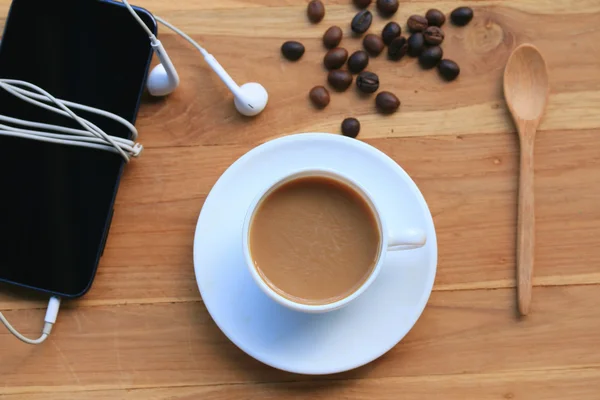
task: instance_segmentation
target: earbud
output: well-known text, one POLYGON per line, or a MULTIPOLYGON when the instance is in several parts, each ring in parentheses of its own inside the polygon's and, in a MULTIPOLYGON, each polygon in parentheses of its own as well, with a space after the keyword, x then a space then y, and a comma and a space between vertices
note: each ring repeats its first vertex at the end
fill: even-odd
POLYGON ((239 94, 234 96, 234 103, 236 108, 242 115, 249 116, 254 116, 263 111, 267 104, 268 100, 268 94, 265 88, 261 84, 254 82, 243 84, 239 89, 239 94))
POLYGON ((155 67, 154 67, 148 77, 147 88, 149 92, 152 96, 165 96, 171 93, 176 87, 176 85, 172 85, 171 81, 163 65, 159 64, 155 67))
POLYGON ((147 84, 148 91, 154 96, 164 96, 173 92, 179 84, 179 76, 173 64, 161 43, 158 39, 151 39, 151 45, 158 57, 160 62, 151 72, 148 77, 147 84))
MULTIPOLYGON (((254 116, 260 113, 265 108, 268 101, 268 94, 266 90, 262 85, 253 82, 244 84, 240 88, 213 56, 186 34, 182 31, 161 18, 155 16, 155 19, 165 25, 188 41, 204 56, 205 60, 230 90, 234 96, 234 101, 236 109, 242 114, 246 116, 254 116)), ((179 76, 174 66, 162 44, 149 29, 129 4, 127 0, 122 0, 129 11, 142 27, 148 35, 153 49, 161 63, 155 67, 148 76, 147 87, 151 95, 156 96, 164 96, 173 92, 179 84, 179 76)))
POLYGON ((225 70, 211 54, 205 53, 205 60, 208 64, 231 91, 234 96, 234 103, 237 111, 246 116, 254 116, 260 113, 266 107, 268 100, 268 94, 265 88, 260 84, 253 82, 244 84, 240 88, 225 70))
MULTIPOLYGON (((242 115, 249 116, 254 116, 263 111, 267 104, 268 100, 268 94, 265 88, 258 83, 254 82, 244 84, 240 87, 235 82, 218 62, 211 54, 206 53, 205 59, 208 64, 232 92, 234 96, 234 103, 236 108, 242 115)), ((147 87, 151 95, 156 96, 164 96, 169 94, 175 90, 179 83, 179 78, 174 66, 159 40, 157 39, 152 41, 152 45, 161 63, 155 67, 151 72, 148 78, 147 87)))

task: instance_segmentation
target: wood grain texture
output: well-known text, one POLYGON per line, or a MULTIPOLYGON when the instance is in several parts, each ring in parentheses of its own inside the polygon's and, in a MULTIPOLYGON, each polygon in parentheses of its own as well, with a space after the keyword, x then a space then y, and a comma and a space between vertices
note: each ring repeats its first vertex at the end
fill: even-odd
MULTIPOLYGON (((360 380, 349 380, 335 379, 317 382, 263 383, 251 384, 145 388, 121 390, 98 390, 85 392, 85 400, 102 400, 106 399, 121 400, 194 400, 198 399, 213 400, 242 399, 250 398, 275 400, 283 398, 309 398, 318 400, 331 399, 357 400, 364 399, 396 400, 405 398, 417 400, 432 400, 446 394, 459 393, 466 399, 489 400, 508 400, 512 399, 533 400, 562 400, 571 396, 584 400, 595 400, 600 389, 600 370, 596 368, 507 372, 490 374, 468 374, 387 378, 376 378, 360 380)), ((0 396, 4 400, 62 400, 66 398, 81 398, 82 392, 60 392, 28 393, 0 396)))
MULTIPOLYGON (((600 312, 597 306, 600 280, 600 131, 600 37, 598 0, 527 0, 403 1, 395 20, 403 22, 408 16, 435 7, 447 12, 465 3, 475 9, 475 19, 465 28, 446 26, 445 55, 461 64, 459 80, 444 84, 434 71, 424 72, 410 58, 393 65, 382 56, 372 60, 369 68, 381 75, 382 89, 394 91, 402 101, 400 112, 388 118, 375 113, 373 102, 358 97, 353 91, 333 94, 329 108, 316 112, 306 97, 311 86, 325 83, 320 36, 333 23, 347 31, 354 9, 347 0, 326 0, 327 14, 321 25, 310 25, 305 19, 305 0, 140 0, 136 3, 169 20, 203 43, 239 82, 259 81, 269 89, 270 105, 257 119, 245 119, 236 114, 227 91, 190 45, 160 26, 160 36, 181 75, 182 86, 166 100, 144 99, 137 124, 146 152, 127 168, 121 185, 110 235, 92 290, 82 299, 66 302, 50 340, 41 347, 28 347, 0 330, 0 399, 236 399, 240 398, 389 399, 597 399, 600 392, 600 312), (256 145, 274 137, 309 131, 338 132, 342 119, 350 114, 360 119, 363 128, 359 138, 387 153, 416 180, 431 208, 439 241, 439 263, 434 292, 422 317, 406 339, 379 360, 350 373, 316 378, 287 374, 265 366, 245 355, 225 338, 212 321, 199 296, 192 268, 193 233, 200 209, 213 184, 232 162, 256 145), (510 52, 523 41, 535 44, 547 59, 551 90, 547 112, 540 126, 535 148, 536 238, 533 313, 524 320, 517 317, 515 301, 515 264, 519 149, 517 134, 502 97, 502 73, 510 52), (279 46, 287 39, 301 40, 308 48, 300 63, 289 63, 279 56, 279 46)), ((32 335, 40 329, 46 298, 0 284, 0 308, 17 327, 32 335)), ((350 52, 359 48, 361 41, 345 38, 343 44, 350 52)), ((0 0, 0 27, 10 1, 0 0)), ((379 31, 387 21, 376 16, 372 31, 379 31)))
MULTIPOLYGON (((0 387, 8 394, 49 391, 79 391, 190 385, 217 385, 265 382, 309 381, 313 378, 285 373, 263 365, 243 353, 225 338, 212 321, 201 302, 171 304, 81 307, 76 304, 67 304, 47 346, 35 348, 28 346, 8 346, 4 347, 0 369, 0 387)), ((590 350, 599 345, 600 309, 595 307, 597 286, 535 287, 536 311, 525 320, 516 319, 515 295, 512 289, 454 291, 434 292, 421 319, 403 341, 380 359, 362 368, 338 375, 319 377, 313 380, 386 378, 470 374, 505 373, 510 372, 600 368, 600 353, 590 350)), ((16 310, 5 315, 29 334, 39 330, 41 310, 16 310)), ((1 344, 13 340, 5 331, 0 336, 1 344)))

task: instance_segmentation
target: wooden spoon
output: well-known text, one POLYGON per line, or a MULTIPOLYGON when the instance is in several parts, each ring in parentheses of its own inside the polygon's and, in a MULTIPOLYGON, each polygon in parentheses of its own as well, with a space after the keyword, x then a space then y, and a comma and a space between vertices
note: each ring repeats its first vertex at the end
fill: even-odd
POLYGON ((536 47, 529 44, 523 44, 516 48, 511 55, 504 72, 504 95, 518 131, 520 144, 520 171, 518 217, 517 256, 518 306, 521 315, 527 315, 530 308, 531 300, 535 237, 534 192, 534 145, 536 132, 545 110, 549 92, 548 74, 545 60, 536 47))

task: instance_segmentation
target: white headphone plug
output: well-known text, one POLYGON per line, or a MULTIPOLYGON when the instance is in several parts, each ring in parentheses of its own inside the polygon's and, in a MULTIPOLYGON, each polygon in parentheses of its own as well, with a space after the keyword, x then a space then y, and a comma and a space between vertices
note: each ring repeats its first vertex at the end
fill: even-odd
POLYGON ((134 157, 139 157, 142 152, 144 148, 142 147, 144 146, 139 143, 134 143, 136 144, 132 147, 131 154, 134 157))

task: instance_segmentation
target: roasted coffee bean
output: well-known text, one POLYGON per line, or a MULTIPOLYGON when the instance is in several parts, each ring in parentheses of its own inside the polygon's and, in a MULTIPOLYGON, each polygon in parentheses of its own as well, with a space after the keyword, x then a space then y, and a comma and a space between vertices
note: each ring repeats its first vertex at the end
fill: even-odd
POLYGON ((452 11, 450 15, 451 20, 455 25, 462 26, 466 25, 472 20, 473 16, 473 10, 469 7, 459 7, 452 11))
POLYGON ((363 34, 368 30, 371 25, 372 21, 372 13, 367 10, 363 10, 356 14, 351 23, 351 30, 357 34, 363 34))
POLYGON ((367 71, 363 71, 357 76, 356 83, 357 86, 360 91, 366 93, 373 93, 377 91, 379 87, 379 80, 378 76, 374 73, 367 71))
POLYGON ((428 10, 425 16, 428 22, 429 27, 430 26, 434 26, 441 27, 445 22, 446 18, 444 14, 439 10, 437 9, 431 9, 429 10, 428 10))
POLYGON ((334 70, 329 72, 328 77, 328 82, 335 90, 340 91, 345 91, 351 84, 353 80, 353 76, 350 72, 343 70, 334 70))
POLYGON ((367 34, 363 40, 363 46, 370 55, 374 57, 378 56, 383 50, 385 46, 384 42, 378 35, 372 34, 367 34))
POLYGON ((376 4, 379 11, 383 16, 391 16, 396 13, 397 9, 398 11, 399 4, 398 0, 377 0, 376 4))
POLYGON ((443 53, 442 49, 438 46, 435 46, 424 49, 419 58, 419 62, 424 69, 429 69, 435 67, 439 62, 442 59, 443 53))
POLYGON ((408 54, 413 57, 419 56, 425 47, 425 40, 422 32, 416 32, 411 35, 408 40, 408 54))
POLYGON ((356 138, 360 131, 360 122, 355 118, 347 118, 345 119, 344 119, 341 125, 342 134, 347 137, 356 138))
POLYGON ((441 28, 435 26, 431 26, 424 30, 423 33, 424 39, 427 44, 432 45, 438 45, 442 43, 444 39, 445 35, 441 28))
POLYGON ((324 59, 324 63, 325 67, 329 70, 337 69, 343 66, 346 61, 348 57, 348 53, 346 49, 338 47, 330 50, 325 54, 324 59))
POLYGON ((426 18, 422 16, 418 15, 413 15, 408 18, 407 23, 408 28, 412 32, 421 32, 425 30, 428 26, 428 22, 426 18))
POLYGON ((305 47, 302 43, 295 41, 286 41, 281 47, 281 52, 288 60, 295 61, 301 58, 305 51, 305 47))
POLYGON ((330 95, 328 91, 325 87, 321 86, 314 86, 309 93, 309 97, 314 106, 318 108, 325 108, 330 102, 330 95))
POLYGON ((378 93, 375 100, 377 109, 382 113, 387 114, 394 113, 398 109, 400 105, 400 101, 393 93, 385 91, 381 91, 383 92, 378 93))
POLYGON ((326 30, 323 36, 323 43, 326 48, 331 49, 337 47, 341 41, 343 36, 343 33, 340 27, 336 26, 332 26, 326 30))
POLYGON ((325 13, 325 9, 324 5, 321 0, 311 0, 307 7, 307 15, 310 21, 314 23, 320 22, 324 17, 325 13))
POLYGON ((391 42, 388 48, 388 58, 395 61, 399 60, 407 53, 408 47, 407 38, 400 36, 391 42))
POLYGON ((401 28, 399 24, 395 22, 389 22, 389 23, 385 25, 382 31, 382 35, 383 42, 387 45, 388 45, 396 38, 401 35, 401 28))
POLYGON ((438 70, 442 77, 448 81, 451 81, 457 78, 460 73, 460 69, 458 65, 454 61, 447 59, 442 59, 438 65, 438 70))
POLYGON ((359 8, 362 9, 366 8, 367 7, 371 4, 372 0, 353 0, 354 5, 359 8))
POLYGON ((351 73, 358 73, 365 69, 369 62, 369 57, 366 52, 362 50, 358 50, 351 55, 348 59, 347 63, 348 69, 351 73))

